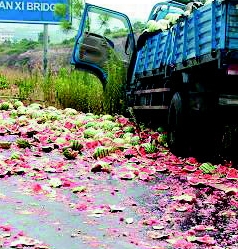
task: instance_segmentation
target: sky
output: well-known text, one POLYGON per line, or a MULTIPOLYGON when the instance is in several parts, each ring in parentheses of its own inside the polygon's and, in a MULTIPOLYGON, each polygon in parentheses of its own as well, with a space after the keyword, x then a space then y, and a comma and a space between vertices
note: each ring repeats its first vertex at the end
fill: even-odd
MULTIPOLYGON (((89 3, 107 8, 126 14, 132 22, 138 20, 146 22, 148 18, 150 12, 154 4, 162 0, 105 0, 83 0, 89 3)), ((28 36, 35 37, 30 39, 36 39, 38 33, 43 31, 43 25, 27 24, 14 24, 0 23, 0 31, 2 29, 11 31, 19 33, 21 38, 27 38, 28 36)), ((49 30, 54 33, 61 33, 60 28, 56 25, 49 25, 49 30)), ((62 39, 64 39, 64 35, 62 35, 62 39)))
POLYGON ((127 15, 131 19, 139 19, 145 21, 147 21, 150 12, 152 8, 156 3, 160 1, 161 0, 86 0, 86 2, 100 6, 115 10, 123 13, 127 15))

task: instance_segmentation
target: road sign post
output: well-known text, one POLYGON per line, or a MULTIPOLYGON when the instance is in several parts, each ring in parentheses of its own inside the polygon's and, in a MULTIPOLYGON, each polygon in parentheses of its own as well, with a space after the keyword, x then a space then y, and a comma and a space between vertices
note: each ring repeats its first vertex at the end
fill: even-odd
POLYGON ((44 24, 43 40, 43 73, 45 77, 47 76, 48 68, 48 42, 49 44, 48 37, 48 24, 44 24))

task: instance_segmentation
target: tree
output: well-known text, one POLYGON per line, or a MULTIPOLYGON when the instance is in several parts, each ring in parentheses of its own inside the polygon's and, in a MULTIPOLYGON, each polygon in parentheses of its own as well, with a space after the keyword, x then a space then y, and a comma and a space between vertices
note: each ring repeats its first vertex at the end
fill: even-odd
POLYGON ((111 28, 106 28, 104 34, 105 35, 109 35, 113 32, 109 29, 111 28))
POLYGON ((38 33, 38 42, 41 44, 43 44, 43 35, 44 37, 43 32, 39 32, 41 33, 38 33))
POLYGON ((145 29, 146 25, 147 24, 140 22, 142 21, 137 21, 133 23, 133 28, 134 32, 137 32, 135 33, 140 32, 141 32, 145 29))
POLYGON ((63 45, 69 45, 74 44, 75 40, 75 39, 73 36, 72 38, 66 39, 65 38, 62 42, 63 45))
MULTIPOLYGON (((103 35, 107 34, 108 36, 111 32, 109 28, 109 23, 111 19, 111 18, 112 17, 107 14, 101 14, 98 16, 99 26, 99 27, 97 31, 96 30, 96 34, 98 31, 100 34, 100 31, 103 32, 103 35)), ((91 20, 89 19, 88 19, 89 21, 91 20)))
POLYGON ((77 21, 80 20, 82 13, 82 12, 84 5, 82 1, 83 0, 71 0, 70 2, 71 6, 67 6, 66 4, 56 4, 54 10, 55 15, 61 17, 61 22, 60 24, 62 29, 67 32, 68 31, 72 30, 73 28, 72 22, 66 20, 66 16, 69 8, 70 10, 71 8, 72 21, 75 20, 77 21))
MULTIPOLYGON (((38 42, 39 44, 43 44, 44 37, 44 33, 43 32, 39 32, 41 33, 38 33, 38 42)), ((50 43, 50 38, 48 35, 48 43, 50 43)))
POLYGON ((108 14, 101 14, 101 16, 100 14, 98 18, 100 22, 100 28, 105 27, 107 28, 109 24, 109 22, 111 18, 108 14))

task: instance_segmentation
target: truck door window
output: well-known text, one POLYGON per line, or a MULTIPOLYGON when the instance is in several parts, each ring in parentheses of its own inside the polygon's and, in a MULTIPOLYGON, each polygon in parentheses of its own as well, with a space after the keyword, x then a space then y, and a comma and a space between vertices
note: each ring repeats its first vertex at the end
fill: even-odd
MULTIPOLYGON (((98 63, 100 67, 108 56, 109 50, 113 49, 113 50, 122 61, 129 62, 132 54, 132 49, 127 49, 125 53, 125 47, 128 42, 128 39, 130 39, 130 28, 127 23, 123 18, 119 18, 110 13, 105 13, 94 7, 90 7, 86 17, 83 35, 83 46, 81 46, 80 59, 87 61, 91 61, 98 63)), ((134 41, 134 37, 129 41, 131 45, 134 41)))

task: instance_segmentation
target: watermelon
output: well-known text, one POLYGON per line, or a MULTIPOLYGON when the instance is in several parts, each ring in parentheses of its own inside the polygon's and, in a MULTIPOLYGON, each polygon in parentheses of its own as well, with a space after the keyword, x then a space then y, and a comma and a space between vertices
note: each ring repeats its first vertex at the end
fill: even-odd
POLYGON ((18 100, 13 102, 13 107, 16 109, 21 106, 24 106, 23 102, 22 102, 18 100))
POLYGON ((33 103, 29 105, 28 108, 36 110, 39 110, 43 108, 41 104, 37 103, 33 103))
POLYGON ((71 142, 71 146, 69 147, 73 150, 78 151, 80 152, 83 147, 83 146, 79 141, 75 140, 74 140, 72 141, 71 142))
POLYGON ((63 151, 63 155, 68 159, 75 159, 77 156, 79 152, 71 149, 72 148, 68 148, 64 150, 63 151))
POLYGON ((115 119, 112 115, 106 114, 101 117, 103 120, 114 121, 115 119))
POLYGON ((12 143, 7 141, 0 141, 0 148, 5 149, 9 149, 10 148, 12 143))
POLYGON ((111 148, 109 147, 100 146, 96 148, 93 154, 93 158, 95 159, 100 158, 102 158, 109 155, 111 150, 111 148))
POLYGON ((65 108, 63 111, 63 113, 67 116, 73 116, 78 114, 77 110, 76 110, 72 108, 65 108))
POLYGON ((23 139, 20 139, 20 138, 16 140, 17 145, 21 148, 30 148, 31 146, 31 145, 27 140, 23 139))
POLYGON ((132 138, 131 136, 131 141, 130 141, 132 145, 138 145, 140 141, 140 137, 138 136, 133 136, 132 138))
POLYGON ((134 133, 135 131, 134 127, 132 126, 127 126, 123 128, 123 131, 126 133, 134 133))
POLYGON ((84 134, 84 138, 92 138, 99 132, 97 130, 91 127, 87 129, 82 133, 84 134))
POLYGON ((105 130, 110 131, 114 128, 118 126, 118 124, 114 122, 109 120, 107 120, 103 121, 101 124, 100 122, 100 127, 104 129, 105 130))
POLYGON ((145 151, 146 153, 151 154, 157 152, 157 147, 154 145, 150 143, 144 143, 140 145, 145 149, 145 151))
POLYGON ((229 170, 226 176, 227 179, 232 180, 238 180, 238 170, 237 170, 233 168, 229 170))
POLYGON ((209 163, 204 163, 198 168, 203 171, 203 173, 207 174, 208 173, 213 173, 215 171, 216 167, 217 166, 215 166, 208 162, 209 163))
POLYGON ((6 102, 2 102, 0 105, 0 110, 8 110, 10 106, 10 103, 6 102))
POLYGON ((25 115, 27 112, 27 107, 23 106, 19 106, 17 109, 17 112, 19 116, 21 115, 25 115))
POLYGON ((183 167, 183 171, 184 170, 188 172, 193 172, 197 170, 197 167, 192 165, 186 165, 183 167))

